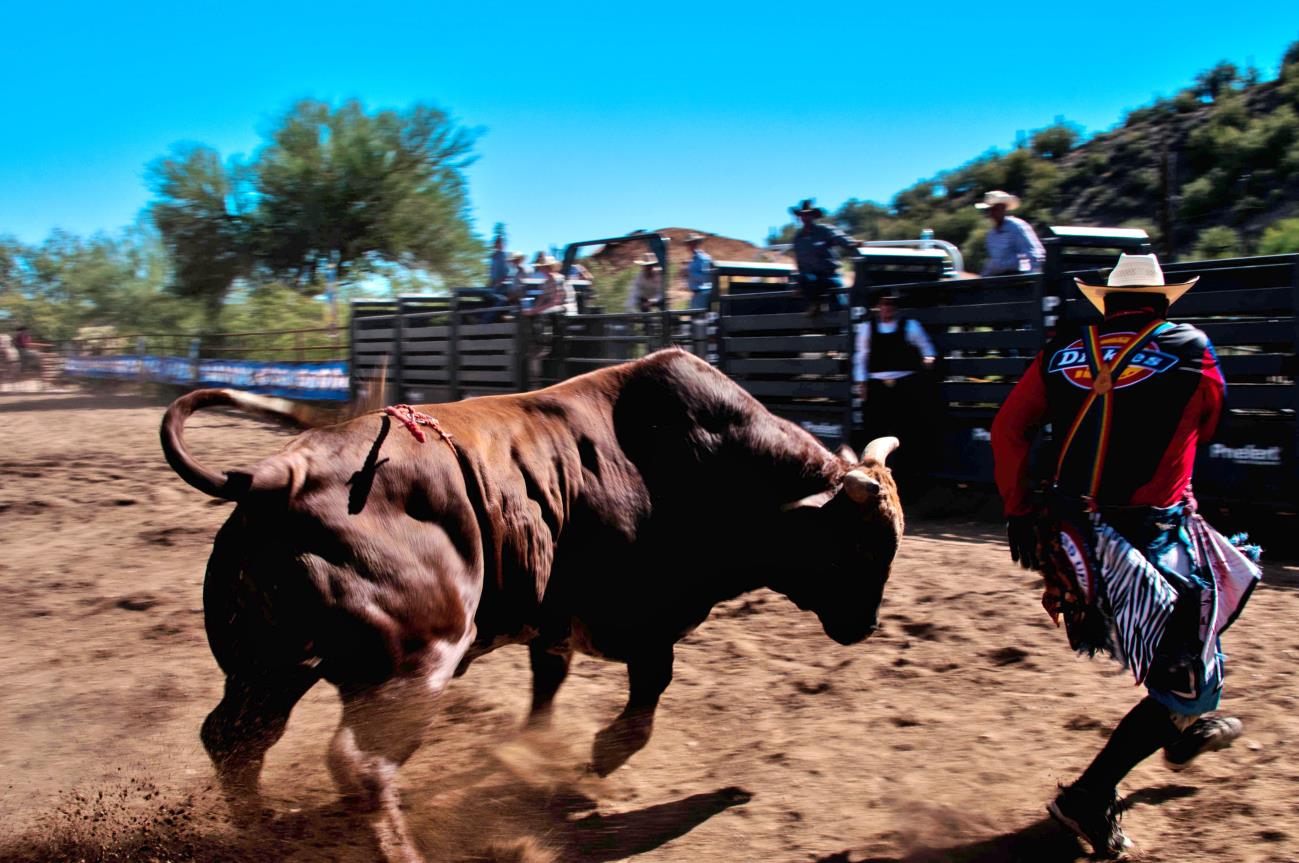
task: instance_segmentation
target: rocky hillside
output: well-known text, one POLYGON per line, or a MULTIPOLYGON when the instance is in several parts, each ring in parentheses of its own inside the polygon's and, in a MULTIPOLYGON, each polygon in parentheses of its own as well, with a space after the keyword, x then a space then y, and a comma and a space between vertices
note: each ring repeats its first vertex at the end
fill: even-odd
MULTIPOLYGON (((924 227, 961 246, 969 269, 980 267, 987 223, 972 206, 988 189, 1006 189, 1023 198, 1020 214, 1040 230, 1055 224, 1146 228, 1164 255, 1186 258, 1299 250, 1299 45, 1298 41, 1285 53, 1278 78, 1264 81, 1256 69, 1244 70, 1225 62, 1198 75, 1194 83, 1176 95, 1130 112, 1116 128, 1085 139, 1077 126, 1064 121, 1030 134, 1009 151, 989 151, 956 169, 943 171, 898 193, 888 205, 849 199, 833 215, 843 227, 862 239, 915 238, 924 227)), ((785 240, 794 228, 790 224, 768 241, 785 240)))

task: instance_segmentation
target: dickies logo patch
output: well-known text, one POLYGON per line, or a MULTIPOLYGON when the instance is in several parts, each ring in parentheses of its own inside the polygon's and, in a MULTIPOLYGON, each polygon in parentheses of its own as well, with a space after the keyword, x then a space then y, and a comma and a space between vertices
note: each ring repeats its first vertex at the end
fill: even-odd
MULTIPOLYGON (((1114 382, 1114 389, 1122 389, 1139 383, 1175 367, 1178 361, 1175 356, 1159 351, 1157 343, 1150 341, 1133 355, 1132 359, 1114 382)), ((1087 362, 1083 341, 1079 339, 1052 355, 1048 368, 1049 373, 1060 373, 1072 384, 1082 389, 1090 390, 1092 386, 1092 374, 1087 362)), ((1132 332, 1120 332, 1102 335, 1099 339, 1104 362, 1112 362, 1115 356, 1136 334, 1132 332)))

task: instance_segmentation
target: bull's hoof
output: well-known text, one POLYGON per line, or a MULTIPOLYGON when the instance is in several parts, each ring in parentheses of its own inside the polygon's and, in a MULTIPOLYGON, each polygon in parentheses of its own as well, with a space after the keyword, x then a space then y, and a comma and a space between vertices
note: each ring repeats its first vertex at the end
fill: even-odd
POLYGON ((251 798, 246 797, 234 798, 227 795, 227 802, 231 824, 242 830, 252 830, 265 827, 273 822, 275 818, 275 811, 264 804, 259 795, 251 798))

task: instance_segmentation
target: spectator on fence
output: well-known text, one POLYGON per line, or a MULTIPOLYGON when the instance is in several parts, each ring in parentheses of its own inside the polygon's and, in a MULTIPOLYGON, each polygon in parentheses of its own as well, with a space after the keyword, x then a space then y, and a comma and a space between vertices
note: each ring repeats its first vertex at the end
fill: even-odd
POLYGON ((986 237, 987 260, 981 271, 982 276, 1010 275, 1041 272, 1045 259, 1045 251, 1032 227, 1022 219, 1007 214, 1018 207, 1021 201, 1017 196, 997 189, 985 194, 983 200, 975 204, 991 222, 992 226, 986 237))
POLYGON ((932 371, 936 360, 935 346, 919 321, 898 313, 896 296, 886 288, 875 295, 873 307, 868 319, 857 325, 853 369, 856 393, 863 401, 863 440, 890 435, 898 437, 908 451, 908 457, 897 459, 894 472, 904 476, 930 448, 930 438, 937 419, 937 395, 932 377, 924 373, 932 371))
POLYGON ((494 249, 489 260, 489 267, 488 286, 492 291, 504 294, 510 275, 507 254, 505 250, 505 237, 501 234, 497 234, 494 240, 494 249))
POLYGON ((799 205, 789 209, 802 223, 802 227, 795 235, 793 244, 798 272, 796 278, 799 289, 807 303, 807 315, 816 317, 827 302, 834 306, 842 302, 839 293, 843 287, 839 269, 839 249, 848 249, 855 252, 859 242, 832 226, 817 222, 826 213, 810 199, 804 199, 799 205))
POLYGON ((645 255, 637 258, 632 262, 639 268, 629 292, 627 306, 628 311, 634 313, 646 313, 662 307, 663 292, 662 273, 657 257, 650 252, 645 255))
POLYGON ((692 253, 687 268, 687 286, 691 294, 691 309, 708 309, 712 298, 712 273, 713 259, 701 248, 705 236, 693 233, 686 237, 684 242, 692 253))
POLYGON ((568 267, 567 277, 571 282, 581 282, 573 286, 579 312, 585 312, 593 297, 594 276, 590 270, 579 262, 575 261, 568 267))
POLYGON ((33 341, 28 328, 24 325, 20 325, 16 330, 13 343, 19 354, 20 367, 22 371, 40 370, 40 358, 34 348, 33 341))
POLYGON ((533 271, 528 265, 525 253, 515 251, 508 256, 511 264, 511 273, 507 281, 505 294, 508 302, 512 304, 521 304, 528 288, 527 281, 534 277, 533 271))
POLYGON ((577 313, 575 296, 571 283, 560 275, 559 271, 562 263, 549 254, 539 252, 534 259, 534 266, 537 274, 541 276, 540 293, 529 308, 524 310, 524 315, 558 314, 572 315, 577 313))
POLYGON ((0 368, 3 372, 3 376, 8 376, 15 373, 19 369, 20 356, 18 350, 13 344, 13 338, 7 333, 0 333, 0 368))

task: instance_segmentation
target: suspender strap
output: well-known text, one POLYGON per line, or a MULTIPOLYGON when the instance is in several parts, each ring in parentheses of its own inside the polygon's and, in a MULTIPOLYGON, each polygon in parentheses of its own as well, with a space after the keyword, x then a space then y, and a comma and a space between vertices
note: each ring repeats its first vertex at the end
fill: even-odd
POLYGON ((1058 483, 1065 459, 1076 439, 1078 433, 1096 402, 1100 402, 1102 411, 1098 431, 1098 436, 1088 489, 1088 497, 1094 498, 1098 490, 1108 447, 1113 414, 1113 386, 1149 338, 1172 325, 1166 321, 1155 320, 1149 323, 1118 350, 1110 361, 1106 362, 1100 343, 1099 329, 1093 325, 1085 328, 1082 341, 1092 380, 1092 387, 1061 444, 1055 478, 1058 483))

